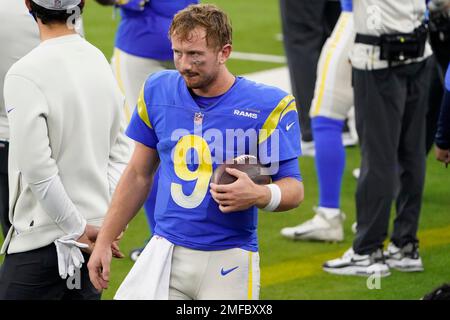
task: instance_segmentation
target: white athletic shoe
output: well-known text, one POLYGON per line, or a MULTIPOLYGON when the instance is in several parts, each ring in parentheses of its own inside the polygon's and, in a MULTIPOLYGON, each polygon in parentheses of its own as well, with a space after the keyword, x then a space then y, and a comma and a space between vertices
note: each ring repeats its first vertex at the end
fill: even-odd
POLYGON ((359 179, 360 175, 360 168, 355 168, 352 172, 353 177, 357 180, 359 179))
POLYGON ((301 140, 302 157, 303 156, 315 157, 315 148, 314 141, 310 141, 308 142, 301 140))
POLYGON ((357 222, 354 222, 351 227, 352 233, 355 234, 357 233, 357 222))
POLYGON ((390 243, 387 249, 384 253, 385 258, 388 265, 392 268, 405 272, 420 272, 424 270, 423 264, 418 251, 418 245, 413 243, 409 243, 402 248, 399 248, 392 243, 390 243))
POLYGON ((322 211, 318 208, 314 208, 316 215, 311 219, 301 224, 294 227, 289 227, 281 229, 281 235, 287 238, 295 240, 305 240, 322 241, 339 242, 344 240, 343 222, 345 216, 342 212, 332 219, 328 219, 322 211))
POLYGON ((358 143, 358 137, 353 135, 351 132, 343 132, 342 135, 342 142, 344 147, 352 147, 357 145, 358 143))
POLYGON ((382 250, 380 248, 371 254, 361 255, 355 253, 351 247, 350 249, 346 251, 342 257, 328 261, 323 264, 323 270, 331 274, 346 275, 369 276, 375 274, 381 277, 385 277, 390 275, 389 266, 385 263, 382 250))

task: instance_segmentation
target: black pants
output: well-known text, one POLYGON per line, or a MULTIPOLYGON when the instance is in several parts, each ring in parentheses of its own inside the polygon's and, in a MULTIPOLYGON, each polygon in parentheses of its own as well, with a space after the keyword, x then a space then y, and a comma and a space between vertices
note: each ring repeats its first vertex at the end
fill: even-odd
POLYGON ((373 71, 353 70, 356 124, 361 146, 361 173, 357 184, 356 201, 358 232, 352 246, 357 254, 368 254, 383 246, 383 242, 387 236, 391 206, 394 200, 396 201, 396 215, 391 241, 400 248, 410 242, 418 242, 416 237, 422 200, 425 172, 425 117, 427 110, 429 71, 428 61, 419 63, 373 71))
POLYGON ((5 237, 11 225, 9 221, 9 199, 8 176, 8 152, 9 146, 8 142, 4 141, 0 141, 0 222, 3 234, 4 238, 5 237))
POLYGON ((330 35, 340 15, 340 4, 338 1, 316 0, 280 0, 280 4, 283 34, 284 43, 288 64, 293 93, 297 100, 302 138, 305 141, 312 141, 312 132, 309 114, 310 107, 313 97, 316 78, 316 72, 318 61, 322 47, 327 39, 330 35))
POLYGON ((4 262, 0 269, 0 300, 99 300, 101 296, 92 285, 89 278, 87 267, 87 263, 89 256, 83 253, 85 261, 81 269, 78 273, 79 277, 75 279, 64 280, 59 276, 56 249, 53 243, 45 247, 22 253, 12 254, 6 255, 4 262))

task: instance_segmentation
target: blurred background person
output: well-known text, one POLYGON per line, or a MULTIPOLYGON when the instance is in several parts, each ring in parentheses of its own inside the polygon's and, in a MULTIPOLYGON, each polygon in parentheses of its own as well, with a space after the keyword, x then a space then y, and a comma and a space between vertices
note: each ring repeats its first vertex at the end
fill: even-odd
POLYGON ((310 112, 315 148, 315 162, 317 171, 319 190, 319 205, 314 209, 316 213, 313 218, 297 226, 282 229, 281 234, 285 237, 296 240, 310 240, 338 242, 344 240, 343 222, 345 216, 340 209, 340 194, 345 165, 345 151, 342 139, 342 133, 345 120, 353 104, 353 91, 351 81, 351 65, 349 59, 349 54, 353 44, 355 35, 353 25, 352 0, 341 0, 342 12, 330 38, 326 42, 322 50, 318 66, 314 97, 310 112))
POLYGON ((322 47, 327 39, 330 35, 339 17, 341 9, 339 1, 331 0, 280 0, 280 6, 283 38, 290 76, 293 94, 297 101, 302 138, 302 155, 314 156, 314 149, 313 136, 309 114, 311 102, 313 98, 317 66, 322 47))
POLYGON ((9 130, 3 95, 4 79, 7 72, 14 63, 24 56, 39 44, 39 30, 33 18, 29 13, 24 1, 20 0, 3 0, 0 4, 0 71, 0 219, 3 235, 5 237, 11 225, 9 219, 9 210, 8 167, 9 130))
MULTIPOLYGON (((450 0, 428 0, 429 15, 430 35, 430 41, 437 61, 442 71, 447 69, 450 57, 450 0)), ((445 74, 445 70, 443 74, 445 74)))

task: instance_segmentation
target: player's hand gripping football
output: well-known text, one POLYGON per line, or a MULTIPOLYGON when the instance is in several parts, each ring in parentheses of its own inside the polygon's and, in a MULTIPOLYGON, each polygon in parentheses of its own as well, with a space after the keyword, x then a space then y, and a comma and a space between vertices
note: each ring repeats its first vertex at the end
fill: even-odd
POLYGON ((255 184, 246 173, 233 168, 225 168, 227 173, 237 178, 237 180, 230 184, 220 184, 210 183, 210 191, 213 198, 219 205, 219 209, 224 213, 239 211, 245 210, 255 205, 260 208, 265 207, 270 200, 271 194, 269 189, 263 185, 255 184))

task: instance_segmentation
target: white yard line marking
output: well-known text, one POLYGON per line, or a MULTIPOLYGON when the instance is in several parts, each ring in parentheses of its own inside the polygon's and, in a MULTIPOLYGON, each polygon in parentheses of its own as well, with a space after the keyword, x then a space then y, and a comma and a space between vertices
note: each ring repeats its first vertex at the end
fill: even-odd
POLYGON ((260 83, 277 87, 289 93, 292 93, 288 68, 284 65, 283 67, 256 72, 243 75, 248 79, 260 83))
POLYGON ((273 55, 265 54, 251 53, 237 52, 233 51, 231 55, 231 59, 245 60, 252 61, 268 62, 277 63, 286 63, 286 58, 285 56, 273 55))

